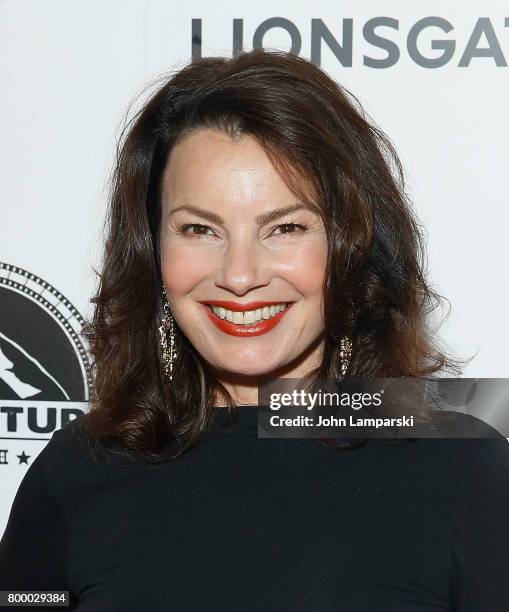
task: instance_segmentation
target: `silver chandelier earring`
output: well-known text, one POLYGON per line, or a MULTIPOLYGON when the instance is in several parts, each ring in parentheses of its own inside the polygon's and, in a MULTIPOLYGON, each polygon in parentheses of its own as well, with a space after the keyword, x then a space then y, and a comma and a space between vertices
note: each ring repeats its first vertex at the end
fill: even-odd
POLYGON ((175 322, 167 298, 165 289, 163 284, 164 308, 164 315, 160 326, 159 327, 160 342, 162 350, 162 359, 164 373, 171 383, 173 380, 173 365, 178 356, 176 349, 175 330, 175 322))
POLYGON ((344 378, 348 369, 351 357, 352 349, 352 342, 348 336, 341 337, 340 348, 340 354, 339 352, 340 360, 340 366, 341 376, 344 378))

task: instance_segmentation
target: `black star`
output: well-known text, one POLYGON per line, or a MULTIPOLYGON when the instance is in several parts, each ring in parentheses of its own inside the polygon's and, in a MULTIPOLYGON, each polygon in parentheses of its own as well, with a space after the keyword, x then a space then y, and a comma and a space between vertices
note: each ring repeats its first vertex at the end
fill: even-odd
POLYGON ((27 461, 30 456, 25 454, 23 450, 22 453, 23 454, 17 456, 19 460, 19 464, 20 464, 24 463, 28 465, 28 461, 27 461))

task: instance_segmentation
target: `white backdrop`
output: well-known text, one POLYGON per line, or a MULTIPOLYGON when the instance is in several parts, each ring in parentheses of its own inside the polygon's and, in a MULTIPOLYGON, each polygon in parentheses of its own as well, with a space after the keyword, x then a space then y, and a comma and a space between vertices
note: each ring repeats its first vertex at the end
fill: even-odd
POLYGON ((91 267, 99 262, 101 238, 99 232, 104 209, 107 182, 122 118, 132 98, 160 74, 184 66, 191 59, 193 31, 203 37, 194 50, 204 55, 231 55, 234 45, 249 50, 255 45, 290 50, 292 42, 300 55, 312 59, 359 98, 374 121, 390 136, 401 156, 418 215, 427 229, 429 273, 434 288, 451 300, 451 312, 440 333, 445 343, 459 355, 477 354, 463 375, 470 377, 509 377, 507 351, 509 332, 504 318, 509 295, 506 270, 507 196, 509 79, 509 6, 500 0, 485 0, 481 5, 459 1, 411 3, 404 0, 291 2, 259 0, 255 3, 193 1, 178 4, 164 0, 47 0, 0 0, 0 133, 1 179, 0 261, 0 295, 6 296, 0 320, 0 338, 12 352, 0 359, 0 383, 17 393, 0 397, 0 534, 4 529, 11 503, 21 478, 54 431, 75 411, 86 409, 87 362, 75 340, 82 316, 91 314, 88 302, 96 284, 91 267), (30 401, 30 388, 9 384, 8 372, 14 351, 56 386, 61 375, 73 390, 55 400, 47 386, 47 401, 30 401))

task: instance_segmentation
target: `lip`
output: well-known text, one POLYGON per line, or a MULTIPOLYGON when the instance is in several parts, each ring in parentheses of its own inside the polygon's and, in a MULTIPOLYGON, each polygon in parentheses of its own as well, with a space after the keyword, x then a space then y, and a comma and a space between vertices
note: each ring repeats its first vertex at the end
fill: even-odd
POLYGON ((251 337, 261 335, 267 333, 280 323, 281 319, 293 305, 294 302, 251 302, 247 304, 240 304, 228 301, 212 301, 210 302, 200 302, 203 306, 208 317, 215 326, 222 332, 232 336, 243 337, 251 337), (242 311, 253 310, 265 306, 286 303, 287 307, 272 318, 260 321, 250 325, 239 325, 217 316, 208 306, 211 305, 225 308, 235 311, 242 311))
POLYGON ((201 301, 200 303, 207 306, 209 305, 218 307, 222 307, 229 310, 239 312, 243 312, 251 310, 255 310, 259 308, 263 308, 265 306, 276 305, 285 303, 288 304, 292 304, 283 300, 279 301, 255 301, 244 304, 231 301, 226 301, 216 300, 214 301, 201 301))

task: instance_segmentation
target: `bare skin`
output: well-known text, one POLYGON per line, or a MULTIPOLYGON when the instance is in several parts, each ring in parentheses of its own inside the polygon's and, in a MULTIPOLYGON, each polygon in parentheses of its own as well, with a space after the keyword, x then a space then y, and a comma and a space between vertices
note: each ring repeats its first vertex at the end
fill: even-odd
POLYGON ((299 201, 278 175, 264 151, 253 137, 245 135, 240 142, 235 142, 222 132, 204 129, 186 136, 173 150, 163 176, 162 201, 161 252, 162 272, 169 303, 178 326, 209 365, 217 379, 225 386, 238 404, 253 405, 258 403, 258 383, 260 376, 300 378, 320 364, 324 343, 324 329, 322 287, 326 264, 327 244, 323 221, 317 213, 299 201), (277 325, 265 333, 251 337, 239 337, 220 330, 211 320, 204 304, 208 300, 226 300, 242 305, 253 301, 293 303, 277 325), (299 204, 301 208, 261 223, 258 217, 267 211, 281 210, 299 204), (203 210, 215 214, 213 219, 203 210))

